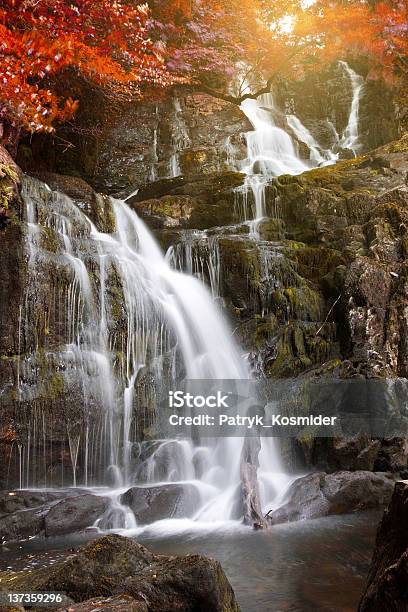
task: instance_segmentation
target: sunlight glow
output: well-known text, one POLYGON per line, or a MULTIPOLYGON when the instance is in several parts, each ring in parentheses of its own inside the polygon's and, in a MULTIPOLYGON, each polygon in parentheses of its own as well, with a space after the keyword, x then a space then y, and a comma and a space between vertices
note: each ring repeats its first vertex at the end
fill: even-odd
POLYGON ((279 20, 278 25, 280 31, 286 34, 290 34, 293 30, 294 25, 295 21, 295 17, 291 15, 288 15, 283 18, 279 20))

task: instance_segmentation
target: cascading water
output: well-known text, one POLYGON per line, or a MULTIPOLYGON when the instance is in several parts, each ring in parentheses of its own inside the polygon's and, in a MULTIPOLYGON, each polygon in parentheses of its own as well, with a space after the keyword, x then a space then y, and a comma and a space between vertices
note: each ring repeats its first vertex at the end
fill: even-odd
MULTIPOLYGON (((128 512, 119 511, 118 496, 125 486, 136 483, 173 482, 194 486, 199 493, 201 501, 190 518, 200 521, 227 520, 232 518, 240 481, 240 460, 242 438, 227 438, 195 444, 191 441, 176 440, 157 442, 142 464, 134 459, 134 450, 138 448, 135 413, 139 409, 136 394, 138 375, 148 367, 157 382, 173 388, 180 376, 192 379, 248 379, 249 373, 227 325, 208 291, 200 280, 172 269, 145 225, 123 201, 111 200, 116 229, 114 233, 102 233, 70 198, 50 189, 38 180, 26 178, 23 195, 27 208, 30 267, 33 280, 43 264, 65 271, 66 283, 61 299, 66 302, 64 329, 67 344, 57 357, 64 383, 69 388, 74 375, 79 378, 86 425, 68 432, 75 485, 101 485, 110 481, 115 488, 109 521, 112 526, 131 526, 128 512), (43 246, 44 227, 53 234, 55 254, 43 246), (167 456, 165 472, 160 467, 166 448, 171 448, 171 457, 167 456), (115 319, 117 307, 124 321, 119 332, 115 319), (84 473, 76 475, 79 457, 84 473), (115 302, 114 295, 119 293, 120 305, 115 302)), ((22 399, 29 397, 30 389, 25 383, 30 364, 21 364, 19 395, 22 399)), ((28 474, 21 481, 27 486, 37 485, 29 469, 30 447, 28 442, 27 461, 20 468, 28 474)), ((218 291, 215 260, 212 267, 214 294, 218 291)), ((191 272, 197 271, 191 259, 191 272)))
POLYGON ((171 139, 172 143, 173 151, 170 158, 169 168, 170 172, 170 178, 175 178, 181 175, 181 171, 179 159, 179 153, 181 151, 189 146, 190 140, 187 128, 182 115, 182 111, 180 101, 178 98, 174 98, 173 102, 174 110, 174 117, 172 123, 172 135, 171 139))
POLYGON ((193 230, 184 232, 180 241, 171 247, 166 255, 166 258, 171 266, 176 269, 198 277, 203 282, 210 285, 212 296, 215 299, 220 297, 220 278, 221 272, 219 246, 217 236, 208 236, 206 231, 193 230))
POLYGON ((299 141, 307 145, 310 151, 310 159, 314 165, 323 166, 335 163, 338 159, 338 153, 334 153, 329 149, 325 149, 318 143, 310 132, 295 115, 287 115, 286 119, 289 126, 299 141))
POLYGON ((340 61, 339 63, 349 78, 351 83, 352 91, 352 100, 348 123, 339 141, 340 147, 351 150, 355 156, 361 147, 359 140, 359 113, 360 101, 363 90, 364 81, 363 77, 359 75, 344 61, 340 61))
POLYGON ((262 95, 256 99, 246 99, 240 107, 251 123, 254 129, 245 134, 247 145, 247 159, 243 161, 240 168, 246 175, 245 184, 240 191, 242 202, 243 219, 252 221, 251 232, 253 236, 257 238, 257 226, 259 222, 265 215, 265 188, 267 183, 272 177, 284 174, 298 174, 305 171, 310 167, 298 157, 294 144, 289 134, 275 124, 273 116, 276 111, 272 93, 262 95))
MULTIPOLYGON (((295 115, 287 115, 285 119, 288 126, 299 141, 307 145, 310 152, 310 160, 304 160, 299 157, 294 143, 289 133, 276 125, 274 117, 283 114, 276 108, 272 92, 260 96, 256 99, 246 99, 240 107, 253 126, 253 130, 246 133, 247 157, 243 162, 237 162, 234 158, 234 152, 227 141, 227 157, 231 164, 246 174, 245 185, 236 192, 240 201, 237 207, 242 221, 249 221, 252 238, 259 239, 258 229, 259 223, 265 215, 265 188, 271 178, 284 174, 296 175, 318 166, 333 164, 338 160, 339 154, 333 150, 323 148, 295 115)), ((359 140, 359 108, 363 87, 363 78, 354 71, 345 61, 340 61, 340 65, 350 80, 352 89, 352 101, 347 125, 340 137, 333 125, 334 143, 335 148, 350 149, 356 155, 360 147, 359 140)))

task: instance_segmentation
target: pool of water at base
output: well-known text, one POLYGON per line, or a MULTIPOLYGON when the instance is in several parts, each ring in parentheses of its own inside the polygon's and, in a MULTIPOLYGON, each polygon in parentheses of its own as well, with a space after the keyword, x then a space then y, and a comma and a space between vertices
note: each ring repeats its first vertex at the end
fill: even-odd
MULTIPOLYGON (((221 563, 233 587, 242 612, 350 612, 355 612, 365 584, 374 544, 376 530, 381 514, 375 511, 332 517, 276 526, 266 531, 254 532, 248 529, 203 531, 187 531, 166 535, 160 530, 146 530, 137 536, 138 541, 158 553, 173 555, 199 553, 218 559, 221 563)), ((17 570, 47 565, 67 556, 77 547, 96 535, 78 536, 44 541, 37 539, 15 545, 8 545, 1 555, 0 570, 17 570)))

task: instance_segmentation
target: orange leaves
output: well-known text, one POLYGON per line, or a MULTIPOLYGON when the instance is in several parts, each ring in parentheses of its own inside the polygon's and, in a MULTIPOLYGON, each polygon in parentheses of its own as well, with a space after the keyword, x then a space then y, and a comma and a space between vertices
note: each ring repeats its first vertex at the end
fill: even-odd
POLYGON ((148 32, 150 14, 147 4, 136 5, 126 1, 90 0, 3 0, 0 11, 0 119, 6 117, 32 131, 51 131, 56 121, 64 121, 75 113, 79 103, 68 99, 60 99, 56 92, 55 83, 68 69, 73 70, 94 85, 105 89, 107 93, 128 98, 141 94, 141 86, 146 82, 158 87, 166 87, 177 80, 165 67, 163 57, 157 52, 148 32))
POLYGON ((350 52, 368 57, 371 74, 385 77, 406 75, 408 0, 281 0, 149 0, 149 5, 132 0, 2 0, 0 7, 0 120, 6 116, 30 130, 52 131, 57 121, 63 121, 75 114, 78 104, 69 97, 78 97, 68 87, 65 95, 57 94, 67 73, 75 74, 117 99, 128 99, 141 94, 146 84, 163 88, 178 82, 201 83, 212 88, 228 88, 235 75, 253 71, 252 80, 255 85, 277 73, 298 78, 309 64, 327 63, 350 52))
POLYGON ((301 0, 282 0, 282 2, 271 2, 267 0, 259 0, 262 6, 264 20, 268 23, 274 38, 273 45, 283 46, 282 57, 288 60, 286 69, 294 73, 308 59, 322 63, 330 62, 348 54, 362 55, 367 58, 371 74, 390 80, 395 73, 406 71, 407 62, 402 62, 402 57, 406 55, 408 48, 408 0, 317 0, 311 3, 306 3, 301 0), (290 48, 295 53, 291 56, 290 48))

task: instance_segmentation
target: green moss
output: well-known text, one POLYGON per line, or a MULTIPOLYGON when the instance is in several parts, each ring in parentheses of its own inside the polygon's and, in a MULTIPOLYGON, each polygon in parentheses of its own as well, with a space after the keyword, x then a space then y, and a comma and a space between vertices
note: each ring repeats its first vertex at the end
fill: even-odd
POLYGON ((306 285, 298 287, 287 287, 283 293, 288 301, 290 309, 290 316, 297 319, 308 321, 319 321, 321 317, 321 313, 324 306, 323 299, 321 295, 306 285))
POLYGON ((290 257, 291 251, 295 251, 306 248, 306 243, 304 242, 293 240, 288 240, 284 242, 284 254, 285 254, 290 257))
POLYGON ((383 147, 383 150, 389 153, 403 153, 408 152, 408 133, 405 133, 400 139, 389 144, 383 147))
POLYGON ((8 210, 12 201, 14 197, 15 192, 19 179, 19 177, 14 167, 9 164, 0 163, 0 209, 8 210))
POLYGON ((56 399, 64 395, 65 387, 64 379, 62 373, 55 373, 45 381, 44 386, 44 391, 43 393, 47 399, 56 399))
MULTIPOLYGON (((359 166, 366 158, 364 155, 350 160, 343 160, 334 165, 310 170, 302 174, 294 176, 290 175, 282 175, 274 180, 272 189, 275 197, 282 196, 288 201, 295 201, 307 195, 312 190, 320 189, 323 192, 325 201, 335 200, 335 196, 343 196, 352 190, 359 193, 368 191, 366 186, 361 186, 355 187, 353 182, 354 170, 358 173, 359 166)), ((367 172, 375 172, 368 169, 367 172)))
POLYGON ((59 241, 57 236, 53 229, 47 226, 43 226, 41 234, 41 245, 43 249, 53 253, 57 253, 59 249, 59 241))
POLYGON ((116 230, 116 221, 110 197, 104 194, 95 194, 91 205, 93 217, 95 218, 98 229, 103 232, 112 233, 116 230))
POLYGON ((345 263, 345 257, 339 251, 321 246, 307 246, 301 243, 293 243, 297 246, 293 249, 291 242, 290 245, 286 246, 284 251, 285 255, 293 260, 297 265, 298 270, 301 276, 310 280, 319 280, 331 270, 345 263))
POLYGON ((265 343, 269 341, 276 331, 278 327, 278 323, 276 317, 273 315, 271 315, 268 320, 262 319, 256 322, 255 327, 251 339, 251 347, 256 347, 258 350, 265 346, 265 343))

